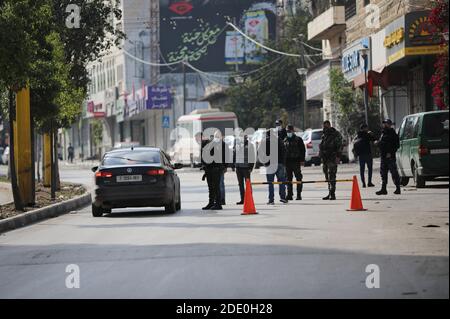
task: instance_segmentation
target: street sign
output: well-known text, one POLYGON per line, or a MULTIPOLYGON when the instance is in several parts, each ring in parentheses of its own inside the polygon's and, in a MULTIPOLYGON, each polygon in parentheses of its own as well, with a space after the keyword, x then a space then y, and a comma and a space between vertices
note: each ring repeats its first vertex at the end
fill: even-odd
POLYGON ((162 119, 162 128, 170 128, 170 116, 163 116, 162 119))

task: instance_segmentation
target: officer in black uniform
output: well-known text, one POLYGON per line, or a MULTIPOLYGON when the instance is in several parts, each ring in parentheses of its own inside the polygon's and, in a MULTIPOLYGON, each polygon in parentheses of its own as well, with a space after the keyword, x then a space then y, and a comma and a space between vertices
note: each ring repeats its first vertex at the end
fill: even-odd
MULTIPOLYGON (((302 181, 303 177, 301 170, 301 165, 304 163, 306 150, 303 139, 295 134, 294 125, 287 125, 287 136, 284 140, 284 144, 286 149, 286 163, 287 181, 292 183, 294 175, 297 181, 298 182, 302 181)), ((297 184, 297 195, 296 200, 302 200, 302 196, 303 184, 297 184)), ((288 183, 288 191, 287 200, 293 200, 293 185, 288 183)))
POLYGON ((394 128, 392 128, 393 124, 392 120, 388 119, 383 121, 383 128, 381 137, 377 144, 380 150, 381 156, 381 165, 380 170, 382 181, 382 189, 375 194, 380 195, 387 195, 388 173, 391 172, 392 178, 396 187, 396 191, 393 193, 399 195, 401 194, 400 177, 397 166, 396 159, 396 153, 400 146, 399 136, 397 134, 394 128))
POLYGON ((222 210, 222 201, 220 187, 220 178, 225 166, 225 142, 220 138, 219 134, 215 134, 214 138, 202 142, 202 168, 205 172, 205 176, 207 181, 209 194, 209 200, 208 205, 202 208, 204 210, 222 210), (220 155, 215 156, 219 151, 220 155), (205 158, 206 155, 209 158, 205 158))

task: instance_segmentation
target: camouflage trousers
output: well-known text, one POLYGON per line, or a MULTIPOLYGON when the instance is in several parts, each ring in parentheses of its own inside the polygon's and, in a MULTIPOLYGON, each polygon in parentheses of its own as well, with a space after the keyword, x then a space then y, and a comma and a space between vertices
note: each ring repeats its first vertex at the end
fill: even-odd
POLYGON ((336 160, 323 160, 323 170, 325 177, 326 180, 330 182, 328 183, 329 191, 333 194, 336 190, 336 182, 337 170, 338 166, 336 162, 336 160))

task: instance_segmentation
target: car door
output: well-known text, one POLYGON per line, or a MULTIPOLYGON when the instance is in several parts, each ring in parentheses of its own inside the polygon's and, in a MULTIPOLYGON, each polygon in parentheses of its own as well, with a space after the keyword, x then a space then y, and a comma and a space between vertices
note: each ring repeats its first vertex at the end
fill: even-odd
POLYGON ((179 178, 175 169, 169 157, 166 153, 162 152, 162 156, 163 162, 166 167, 166 169, 169 173, 171 180, 172 178, 172 183, 174 184, 175 188, 175 196, 176 198, 180 191, 180 183, 179 178))
POLYGON ((416 148, 416 142, 417 142, 415 137, 417 128, 416 126, 418 122, 418 116, 411 116, 406 118, 404 129, 402 133, 402 139, 400 143, 401 147, 399 151, 401 160, 401 165, 403 172, 403 176, 411 177, 412 175, 411 161, 414 157, 414 151, 416 148))

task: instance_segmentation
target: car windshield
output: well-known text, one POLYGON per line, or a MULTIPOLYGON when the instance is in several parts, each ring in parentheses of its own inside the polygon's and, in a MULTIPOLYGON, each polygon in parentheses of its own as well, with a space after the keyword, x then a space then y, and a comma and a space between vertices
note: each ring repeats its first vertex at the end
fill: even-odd
POLYGON ((135 150, 133 151, 121 152, 117 152, 106 154, 102 162, 102 166, 130 165, 139 164, 161 164, 161 159, 159 151, 149 151, 147 150, 143 151, 139 151, 135 150))
POLYGON ((423 126, 423 133, 425 137, 434 138, 438 138, 449 134, 449 112, 441 113, 428 114, 424 117, 423 126))

